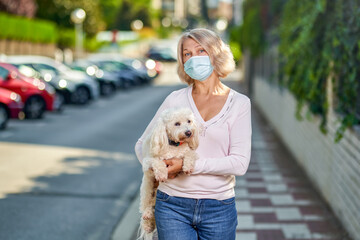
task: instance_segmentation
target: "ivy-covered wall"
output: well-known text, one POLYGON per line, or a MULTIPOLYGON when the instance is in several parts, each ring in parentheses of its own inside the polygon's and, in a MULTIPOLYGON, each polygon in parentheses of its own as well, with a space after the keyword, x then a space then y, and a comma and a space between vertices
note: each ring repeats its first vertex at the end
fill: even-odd
POLYGON ((245 74, 253 92, 252 96, 254 101, 274 127, 285 143, 312 180, 314 185, 327 201, 354 239, 359 239, 360 225, 359 205, 360 187, 360 70, 360 0, 244 0, 244 24, 237 29, 242 52, 247 53, 245 61, 246 65, 245 74))
POLYGON ((295 0, 245 0, 244 5, 244 23, 238 30, 242 49, 249 49, 253 58, 257 57, 266 52, 268 48, 274 44, 279 44, 280 56, 279 72, 280 84, 286 87, 293 93, 297 100, 297 106, 296 117, 302 118, 300 113, 303 106, 307 103, 310 112, 321 117, 320 130, 326 134, 327 113, 329 109, 329 104, 326 97, 326 81, 330 76, 333 83, 334 103, 335 110, 339 115, 341 123, 337 130, 335 141, 339 141, 342 137, 345 130, 360 123, 360 70, 359 66, 360 62, 360 2, 356 0, 305 0, 301 1, 295 0))

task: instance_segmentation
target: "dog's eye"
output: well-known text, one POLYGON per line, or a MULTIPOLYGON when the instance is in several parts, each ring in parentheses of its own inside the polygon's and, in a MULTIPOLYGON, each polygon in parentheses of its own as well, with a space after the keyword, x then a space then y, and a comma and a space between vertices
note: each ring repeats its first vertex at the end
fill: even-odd
POLYGON ((191 123, 191 120, 188 120, 188 123, 191 123))
POLYGON ((181 125, 180 122, 176 122, 175 125, 176 126, 180 126, 181 125))

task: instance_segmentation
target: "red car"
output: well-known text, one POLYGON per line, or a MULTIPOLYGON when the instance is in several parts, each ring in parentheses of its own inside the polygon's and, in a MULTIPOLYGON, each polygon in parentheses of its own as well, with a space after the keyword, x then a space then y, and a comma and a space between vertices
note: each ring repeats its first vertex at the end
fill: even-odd
POLYGON ((24 105, 22 101, 20 96, 14 92, 11 91, 3 88, 0 88, 0 129, 4 129, 6 126, 9 119, 10 118, 18 118, 21 112, 24 105))
POLYGON ((37 118, 41 118, 45 110, 49 110, 50 111, 54 110, 55 100, 55 92, 53 88, 48 86, 44 82, 37 79, 30 78, 23 75, 18 71, 16 67, 10 64, 0 63, 0 87, 8 89, 20 95, 21 98, 24 103, 24 107, 23 111, 26 118, 36 119, 37 118))

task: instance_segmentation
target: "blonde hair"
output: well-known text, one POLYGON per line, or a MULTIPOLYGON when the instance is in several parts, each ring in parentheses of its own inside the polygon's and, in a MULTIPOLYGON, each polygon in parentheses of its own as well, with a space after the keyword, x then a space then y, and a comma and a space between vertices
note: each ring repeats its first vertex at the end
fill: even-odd
POLYGON ((226 45, 218 35, 212 31, 204 28, 196 28, 184 33, 181 37, 178 43, 177 54, 177 59, 178 63, 177 70, 179 77, 182 81, 190 85, 194 82, 194 79, 187 75, 184 70, 183 53, 183 44, 186 39, 190 38, 194 40, 200 44, 208 54, 210 58, 211 63, 214 68, 214 70, 220 78, 224 78, 235 69, 235 64, 233 56, 228 45, 226 45))

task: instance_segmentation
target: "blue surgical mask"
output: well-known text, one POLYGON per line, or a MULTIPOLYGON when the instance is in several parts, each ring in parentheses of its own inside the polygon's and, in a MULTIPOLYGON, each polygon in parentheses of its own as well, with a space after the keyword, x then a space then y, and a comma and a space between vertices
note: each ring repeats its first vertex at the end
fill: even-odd
POLYGON ((212 73, 213 71, 213 67, 211 64, 209 56, 193 56, 185 62, 184 66, 184 70, 186 73, 188 75, 193 79, 197 80, 202 81, 206 80, 212 73))

